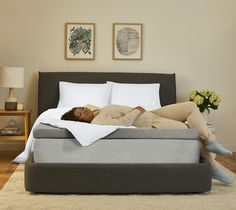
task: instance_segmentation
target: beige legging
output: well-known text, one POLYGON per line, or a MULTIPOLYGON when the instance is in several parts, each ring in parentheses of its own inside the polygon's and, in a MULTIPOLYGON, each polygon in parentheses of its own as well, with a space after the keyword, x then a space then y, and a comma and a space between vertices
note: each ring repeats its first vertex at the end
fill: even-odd
POLYGON ((210 131, 207 126, 205 121, 202 116, 198 108, 195 103, 191 102, 182 102, 184 103, 179 103, 165 106, 158 109, 152 111, 152 113, 156 114, 157 115, 154 120, 153 127, 162 128, 186 128, 187 126, 185 123, 187 121, 188 127, 196 129, 199 132, 202 142, 206 144, 212 141, 215 137, 210 131))
POLYGON ((160 108, 152 111, 155 115, 154 116, 153 127, 160 128, 192 128, 196 129, 199 133, 203 146, 201 150, 201 155, 209 160, 212 166, 212 167, 216 167, 216 163, 214 157, 214 155, 209 152, 205 150, 204 145, 211 142, 211 141, 215 139, 215 137, 208 128, 206 123, 201 114, 198 108, 195 103, 191 102, 182 102, 184 103, 179 103, 166 106, 160 108))

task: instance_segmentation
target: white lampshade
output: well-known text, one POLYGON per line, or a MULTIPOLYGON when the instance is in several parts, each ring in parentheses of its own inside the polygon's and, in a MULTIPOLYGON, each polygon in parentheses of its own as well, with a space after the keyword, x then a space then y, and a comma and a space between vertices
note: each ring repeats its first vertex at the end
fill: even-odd
POLYGON ((13 88, 23 88, 24 86, 24 68, 20 67, 0 67, 0 87, 13 88))
POLYGON ((17 108, 17 100, 14 94, 13 88, 23 88, 24 86, 24 68, 18 67, 0 67, 0 87, 10 88, 9 89, 9 94, 7 98, 5 100, 5 109, 8 110, 16 110, 17 108))

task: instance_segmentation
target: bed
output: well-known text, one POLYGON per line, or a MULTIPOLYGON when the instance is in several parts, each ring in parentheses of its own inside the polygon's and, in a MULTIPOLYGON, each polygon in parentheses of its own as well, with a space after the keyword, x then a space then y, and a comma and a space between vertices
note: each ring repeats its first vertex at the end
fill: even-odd
MULTIPOLYGON (((120 129, 100 140, 89 147, 79 147, 75 146, 75 138, 65 129, 61 129, 46 125, 40 124, 35 128, 33 132, 35 140, 34 150, 30 155, 25 165, 25 190, 36 193, 68 193, 91 194, 119 194, 182 193, 201 193, 211 190, 211 173, 210 164, 199 162, 199 137, 197 131, 190 129, 184 129, 180 131, 176 129, 120 129), (156 154, 148 158, 147 153, 156 154), (190 152, 182 154, 186 150, 190 152), (175 156, 171 156, 174 152, 175 156)), ((162 106, 170 104, 176 103, 176 95, 175 74, 128 73, 78 72, 39 72, 38 95, 38 113, 40 114, 49 109, 57 106, 59 95, 58 87, 59 81, 63 81, 81 83, 102 83, 109 81, 128 83, 160 83, 160 98, 162 106)))

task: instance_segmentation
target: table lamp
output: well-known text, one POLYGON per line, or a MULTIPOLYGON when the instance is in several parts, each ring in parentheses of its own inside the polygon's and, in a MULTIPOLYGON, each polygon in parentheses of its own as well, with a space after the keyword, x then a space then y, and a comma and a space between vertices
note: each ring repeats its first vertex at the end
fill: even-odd
POLYGON ((0 67, 0 87, 10 88, 9 89, 9 96, 6 98, 5 103, 5 109, 8 110, 16 110, 17 108, 17 100, 15 96, 14 95, 13 88, 23 88, 24 86, 24 68, 20 67, 0 67))

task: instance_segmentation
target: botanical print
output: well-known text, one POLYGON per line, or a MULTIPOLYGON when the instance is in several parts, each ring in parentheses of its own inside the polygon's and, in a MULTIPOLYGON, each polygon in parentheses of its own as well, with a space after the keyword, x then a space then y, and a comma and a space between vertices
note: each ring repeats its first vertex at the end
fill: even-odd
POLYGON ((122 23, 116 23, 114 24, 113 25, 113 59, 116 60, 141 60, 142 58, 142 24, 136 24, 126 23, 128 24, 122 23))
POLYGON ((66 50, 65 53, 66 59, 94 59, 94 41, 95 25, 91 23, 92 24, 72 23, 67 23, 66 26, 66 47, 65 45, 66 50))
POLYGON ((82 53, 87 54, 88 52, 91 56, 91 47, 90 49, 91 43, 91 38, 92 34, 91 29, 86 29, 81 27, 77 28, 73 27, 74 28, 70 29, 69 43, 69 48, 71 52, 72 52, 74 56, 77 54, 82 53))

